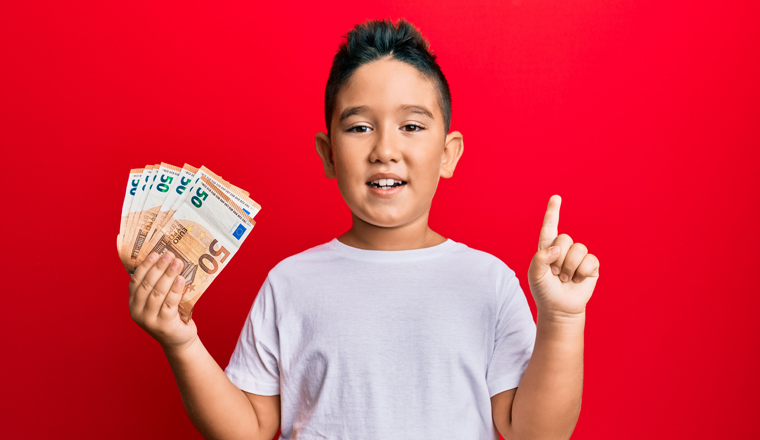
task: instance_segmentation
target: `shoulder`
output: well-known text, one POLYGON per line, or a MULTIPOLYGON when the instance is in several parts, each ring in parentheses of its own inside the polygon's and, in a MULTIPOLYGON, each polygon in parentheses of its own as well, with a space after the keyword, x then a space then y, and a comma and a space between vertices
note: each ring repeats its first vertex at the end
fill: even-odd
POLYGON ((460 252, 468 258, 472 263, 469 276, 481 280, 486 285, 491 287, 494 291, 497 306, 501 313, 505 313, 509 310, 513 310, 516 307, 529 307, 525 293, 522 289, 520 282, 514 270, 499 258, 492 254, 462 245, 463 249, 460 252))
POLYGON ((316 271, 320 270, 320 266, 334 258, 333 253, 333 247, 330 241, 307 249, 282 260, 271 269, 268 275, 269 281, 286 279, 295 276, 308 276, 310 272, 316 271))
POLYGON ((469 247, 462 243, 458 243, 451 254, 450 270, 459 274, 468 280, 472 285, 482 289, 486 289, 492 292, 503 301, 521 291, 520 282, 514 270, 498 257, 490 253, 469 247))
POLYGON ((469 247, 463 243, 457 242, 456 246, 452 248, 451 259, 467 266, 468 271, 469 269, 481 274, 484 272, 495 275, 508 278, 515 277, 515 272, 509 266, 496 256, 490 253, 469 247))

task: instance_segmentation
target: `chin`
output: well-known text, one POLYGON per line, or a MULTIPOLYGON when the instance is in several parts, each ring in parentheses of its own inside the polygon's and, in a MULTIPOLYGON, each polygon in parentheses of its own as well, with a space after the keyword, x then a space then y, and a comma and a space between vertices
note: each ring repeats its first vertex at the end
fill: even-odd
POLYGON ((377 227, 390 228, 401 226, 407 224, 413 220, 402 216, 394 215, 386 213, 373 215, 367 215, 366 213, 362 213, 362 215, 357 216, 367 223, 377 227))

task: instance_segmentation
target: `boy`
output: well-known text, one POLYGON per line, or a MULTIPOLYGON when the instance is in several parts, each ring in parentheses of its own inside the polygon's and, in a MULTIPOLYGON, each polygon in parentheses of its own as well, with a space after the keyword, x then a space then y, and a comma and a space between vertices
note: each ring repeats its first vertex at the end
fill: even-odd
POLYGON ((537 326, 513 271, 497 258, 441 236, 428 227, 428 215, 439 177, 450 178, 463 151, 463 136, 450 128, 450 97, 448 85, 424 39, 412 25, 403 20, 394 25, 391 21, 369 21, 349 32, 334 59, 326 89, 325 108, 327 132, 315 135, 316 147, 327 177, 335 179, 354 220, 350 230, 336 239, 281 261, 269 274, 255 300, 227 369, 223 372, 199 341, 194 322, 182 323, 176 312, 183 285, 181 262, 170 254, 152 255, 137 268, 130 283, 130 309, 133 319, 161 344, 174 373, 189 417, 205 437, 270 440, 281 425, 281 439, 393 439, 406 438, 495 439, 499 432, 507 439, 569 439, 579 416, 582 388, 584 310, 597 281, 599 262, 583 245, 557 233, 560 197, 551 196, 527 278, 538 309, 537 326))

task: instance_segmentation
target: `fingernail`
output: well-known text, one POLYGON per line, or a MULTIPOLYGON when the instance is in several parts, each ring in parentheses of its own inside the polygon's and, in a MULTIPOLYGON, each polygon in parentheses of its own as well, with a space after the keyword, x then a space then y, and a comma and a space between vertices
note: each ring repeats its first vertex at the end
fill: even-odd
POLYGON ((172 256, 171 252, 165 252, 163 256, 163 260, 168 262, 169 261, 173 258, 173 254, 172 256))
POLYGON ((559 251, 559 247, 557 246, 553 246, 549 248, 549 254, 552 255, 556 255, 559 251))
POLYGON ((154 262, 158 259, 159 255, 155 252, 153 252, 149 255, 148 259, 150 262, 154 262))
POLYGON ((580 280, 577 276, 573 278, 573 281, 576 283, 580 282, 580 280))
POLYGON ((180 263, 180 259, 176 258, 172 263, 172 268, 176 269, 177 268, 179 267, 180 263))
POLYGON ((553 266, 552 265, 551 270, 554 275, 558 275, 560 271, 559 267, 553 266))
POLYGON ((566 274, 562 274, 561 276, 560 274, 560 279, 562 282, 566 282, 568 280, 568 276, 566 274))

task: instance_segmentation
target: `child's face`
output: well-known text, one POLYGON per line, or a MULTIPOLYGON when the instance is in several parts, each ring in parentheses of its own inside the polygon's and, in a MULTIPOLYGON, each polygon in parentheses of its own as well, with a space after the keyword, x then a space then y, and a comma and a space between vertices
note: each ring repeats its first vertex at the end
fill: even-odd
POLYGON ((337 178, 339 190, 354 215, 368 223, 382 227, 402 226, 427 215, 440 177, 451 177, 462 150, 462 136, 457 131, 447 135, 434 84, 410 65, 393 59, 381 59, 364 65, 358 68, 338 95, 331 125, 331 138, 320 132, 316 137, 317 149, 323 161, 327 177, 337 178), (380 179, 394 179, 393 188, 376 187, 384 182, 380 179))

